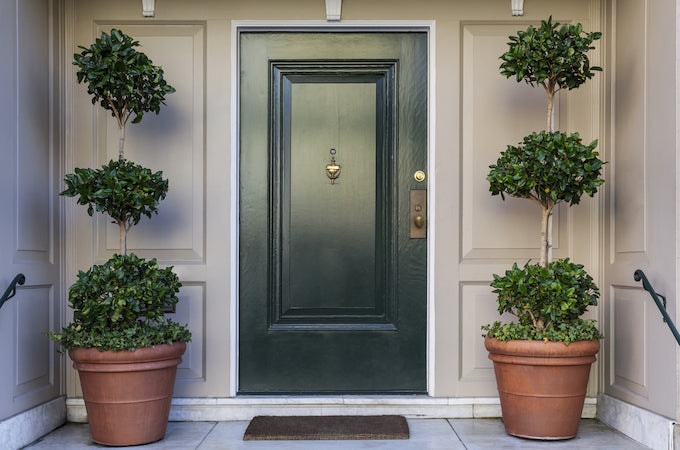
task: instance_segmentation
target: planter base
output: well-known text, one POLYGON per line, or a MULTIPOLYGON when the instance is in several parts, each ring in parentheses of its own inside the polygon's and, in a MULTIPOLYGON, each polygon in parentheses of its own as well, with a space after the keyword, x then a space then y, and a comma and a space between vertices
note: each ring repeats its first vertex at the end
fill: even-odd
POLYGON ((185 343, 176 343, 172 345, 161 345, 132 351, 113 352, 79 348, 70 350, 69 355, 73 361, 73 367, 78 370, 93 441, 102 445, 115 446, 140 445, 160 440, 164 437, 167 425, 177 368, 186 347, 185 343))
POLYGON ((576 436, 584 403, 591 364, 596 360, 595 356, 600 346, 598 341, 579 341, 566 345, 560 342, 526 341, 512 341, 504 342, 491 338, 485 338, 485 345, 493 362, 500 399, 504 424, 507 433, 518 437, 542 440, 556 440, 569 439, 576 436))

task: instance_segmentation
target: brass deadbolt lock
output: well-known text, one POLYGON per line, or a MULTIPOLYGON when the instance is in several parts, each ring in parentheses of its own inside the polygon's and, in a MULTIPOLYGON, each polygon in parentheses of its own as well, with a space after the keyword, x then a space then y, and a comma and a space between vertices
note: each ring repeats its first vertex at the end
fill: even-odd
POLYGON ((427 238, 427 190, 423 189, 414 189, 410 191, 410 219, 409 236, 413 239, 423 239, 427 238))

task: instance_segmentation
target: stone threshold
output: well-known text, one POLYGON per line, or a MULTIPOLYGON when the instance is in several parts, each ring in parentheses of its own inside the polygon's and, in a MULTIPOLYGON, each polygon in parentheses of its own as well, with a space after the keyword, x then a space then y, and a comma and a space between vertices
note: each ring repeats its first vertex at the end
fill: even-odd
MULTIPOLYGON (((474 397, 468 398, 452 398, 432 397, 421 395, 387 396, 370 396, 342 395, 340 396, 240 396, 229 398, 173 398, 169 421, 231 421, 248 420, 257 415, 366 415, 399 414, 409 418, 497 418, 501 416, 499 398, 474 397)), ((67 417, 69 422, 87 422, 87 416, 82 398, 72 398, 67 400, 67 417)), ((586 398, 582 418, 595 418, 597 414, 597 398, 586 398)))

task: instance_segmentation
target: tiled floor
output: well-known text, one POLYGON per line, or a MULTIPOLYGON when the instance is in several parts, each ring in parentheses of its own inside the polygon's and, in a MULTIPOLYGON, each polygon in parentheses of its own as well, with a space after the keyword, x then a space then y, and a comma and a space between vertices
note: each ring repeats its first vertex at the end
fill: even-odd
MULTIPOLYGON (((533 441, 507 436, 500 419, 408 419, 411 439, 384 441, 243 441, 242 436, 249 422, 169 422, 165 439, 156 443, 134 447, 141 449, 214 449, 255 450, 278 449, 322 450, 329 449, 386 449, 393 450, 410 449, 417 450, 440 449, 452 450, 475 449, 567 449, 630 450, 646 448, 618 432, 595 420, 583 420, 576 438, 564 441, 533 441)), ((32 449, 67 449, 71 450, 103 447, 91 443, 88 425, 69 423, 25 448, 32 449)))

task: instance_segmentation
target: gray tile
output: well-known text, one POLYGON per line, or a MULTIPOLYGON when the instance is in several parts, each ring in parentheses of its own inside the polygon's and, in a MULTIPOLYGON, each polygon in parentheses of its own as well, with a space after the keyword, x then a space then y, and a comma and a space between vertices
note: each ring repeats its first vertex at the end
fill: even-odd
POLYGON ((617 449, 634 450, 645 449, 648 448, 621 433, 596 420, 582 420, 577 437, 573 440, 579 444, 580 448, 586 448, 609 449, 613 450, 617 449))
POLYGON ((88 424, 67 423, 45 436, 39 439, 25 448, 34 449, 64 449, 66 448, 76 450, 88 448, 103 448, 105 447, 94 444, 91 439, 88 424))
POLYGON ((183 450, 199 448, 200 445, 212 431, 218 422, 169 422, 164 439, 155 443, 134 447, 142 449, 172 449, 183 450))
POLYGON ((465 449, 465 448, 447 420, 443 419, 410 419, 408 421, 411 432, 411 438, 409 443, 417 445, 416 447, 411 446, 407 448, 438 449, 465 449))
POLYGON ((540 441, 520 438, 508 435, 505 431, 502 421, 498 419, 450 419, 449 421, 459 437, 463 442, 468 450, 495 449, 544 449, 548 442, 551 449, 585 450, 589 449, 608 450, 639 450, 647 448, 620 433, 595 420, 583 420, 580 425, 578 435, 573 439, 557 441, 540 441))
MULTIPOLYGON (((179 450, 196 449, 215 426, 217 422, 168 422, 165 438, 158 442, 134 447, 141 449, 175 449, 179 450)), ((27 447, 27 449, 60 449, 111 448, 106 446, 99 445, 92 442, 88 425, 70 423, 63 426, 27 447)))
MULTIPOLYGON (((596 420, 582 420, 578 436, 571 440, 548 442, 522 439, 506 435, 501 419, 408 419, 411 437, 407 440, 373 441, 245 441, 241 440, 249 421, 217 422, 169 422, 165 439, 156 443, 134 447, 139 449, 226 450, 349 450, 375 449, 380 450, 449 450, 520 449, 544 449, 548 446, 552 449, 589 450, 641 450, 645 447, 596 420)), ((27 447, 29 450, 40 449, 65 449, 108 448, 92 443, 88 425, 70 423, 58 429, 27 447)))
POLYGON ((199 447, 202 450, 226 448, 233 449, 239 449, 244 448, 245 443, 242 439, 243 435, 248 424, 248 421, 227 421, 227 422, 218 422, 211 432, 201 444, 199 447))
POLYGON ((341 450, 345 449, 360 450, 364 449, 393 450, 463 450, 465 449, 445 419, 413 419, 408 421, 410 432, 410 440, 373 440, 331 441, 243 441, 242 436, 248 424, 248 421, 236 422, 220 422, 202 444, 199 448, 203 450, 216 450, 220 449, 238 450, 242 449, 255 450, 283 449, 288 450, 341 450))

